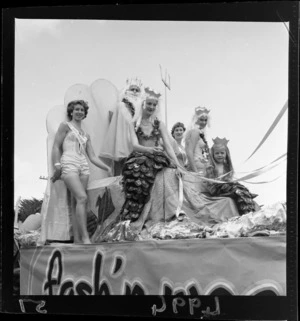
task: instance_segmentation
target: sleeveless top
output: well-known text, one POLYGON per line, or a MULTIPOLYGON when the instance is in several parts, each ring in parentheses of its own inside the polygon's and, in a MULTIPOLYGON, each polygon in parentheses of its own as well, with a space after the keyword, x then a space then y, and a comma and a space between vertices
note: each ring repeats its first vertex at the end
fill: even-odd
POLYGON ((159 125, 160 123, 158 119, 156 117, 152 125, 153 128, 149 136, 145 134, 140 126, 137 128, 136 133, 137 136, 139 141, 142 140, 153 140, 155 144, 155 146, 159 146, 159 141, 161 137, 161 134, 159 129, 159 125))
POLYGON ((84 132, 82 133, 76 128, 74 126, 71 122, 66 122, 66 123, 70 129, 65 138, 62 145, 63 149, 63 155, 67 155, 82 159, 86 157, 85 154, 86 145, 88 138, 86 133, 84 132))

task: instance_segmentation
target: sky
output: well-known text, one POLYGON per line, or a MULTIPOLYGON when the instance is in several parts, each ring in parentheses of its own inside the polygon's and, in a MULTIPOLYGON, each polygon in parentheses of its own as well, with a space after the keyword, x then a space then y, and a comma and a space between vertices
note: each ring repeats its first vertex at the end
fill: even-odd
MULTIPOLYGON (((46 115, 52 107, 64 104, 64 96, 68 88, 77 83, 90 85, 98 79, 107 79, 119 89, 123 88, 127 78, 139 77, 145 86, 149 86, 162 94, 163 101, 166 92, 161 77, 159 66, 170 75, 170 84, 171 90, 167 90, 167 127, 170 131, 175 122, 181 121, 188 127, 196 107, 200 105, 210 109, 211 124, 208 129, 209 145, 212 146, 211 138, 217 137, 230 139, 228 145, 237 175, 242 172, 249 172, 269 164, 278 157, 287 152, 287 111, 268 139, 250 160, 246 161, 263 137, 288 99, 288 33, 284 23, 274 22, 228 22, 178 21, 66 20, 50 20, 16 19, 15 38, 15 169, 14 199, 43 198, 47 182, 38 177, 47 176, 46 123, 46 115)), ((262 184, 244 184, 254 193, 260 194, 256 199, 259 204, 264 205, 286 200, 286 160, 278 166, 250 181, 255 182, 275 181, 262 184)), ((164 115, 165 101, 162 105, 162 115, 164 115)))

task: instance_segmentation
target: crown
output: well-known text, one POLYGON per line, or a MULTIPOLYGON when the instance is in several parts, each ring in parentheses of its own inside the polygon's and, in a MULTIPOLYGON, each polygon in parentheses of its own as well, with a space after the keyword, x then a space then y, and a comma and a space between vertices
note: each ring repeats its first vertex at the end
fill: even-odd
POLYGON ((216 139, 212 139, 215 145, 218 145, 227 146, 227 145, 229 141, 230 140, 228 140, 225 138, 222 139, 218 137, 214 138, 216 139))
POLYGON ((148 87, 146 87, 145 89, 146 97, 149 99, 150 98, 158 100, 160 98, 161 94, 159 93, 157 93, 153 90, 148 87))
POLYGON ((143 85, 141 80, 136 77, 136 78, 127 79, 126 82, 126 87, 129 88, 133 86, 135 86, 141 89, 142 85, 143 85))
POLYGON ((198 117, 199 116, 203 114, 209 115, 207 114, 211 111, 209 110, 205 107, 204 107, 199 106, 195 108, 195 113, 198 117))

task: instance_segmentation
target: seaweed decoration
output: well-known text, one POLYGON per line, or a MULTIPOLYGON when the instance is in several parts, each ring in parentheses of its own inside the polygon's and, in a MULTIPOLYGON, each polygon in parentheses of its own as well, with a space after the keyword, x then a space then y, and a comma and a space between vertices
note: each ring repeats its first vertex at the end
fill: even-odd
POLYGON ((115 207, 112 201, 111 194, 110 190, 106 187, 105 186, 105 191, 102 197, 101 198, 99 194, 96 204, 96 208, 98 205, 98 223, 101 224, 114 212, 115 208, 115 207))
POLYGON ((93 234, 94 234, 97 228, 98 223, 98 219, 96 214, 92 211, 91 210, 87 212, 87 230, 90 238, 93 234))

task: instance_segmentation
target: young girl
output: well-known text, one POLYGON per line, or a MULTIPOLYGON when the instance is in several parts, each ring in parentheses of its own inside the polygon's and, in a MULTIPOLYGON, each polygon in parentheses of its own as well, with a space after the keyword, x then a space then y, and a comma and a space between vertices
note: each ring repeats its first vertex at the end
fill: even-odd
POLYGON ((221 139, 218 137, 213 140, 214 144, 211 148, 211 165, 206 170, 208 178, 219 180, 226 182, 224 183, 208 182, 207 187, 212 196, 226 196, 231 198, 235 201, 240 215, 242 215, 254 211, 259 210, 259 206, 252 200, 258 195, 250 193, 248 189, 240 183, 232 181, 233 175, 233 168, 232 164, 229 150, 227 146, 228 140, 225 138, 221 139))

